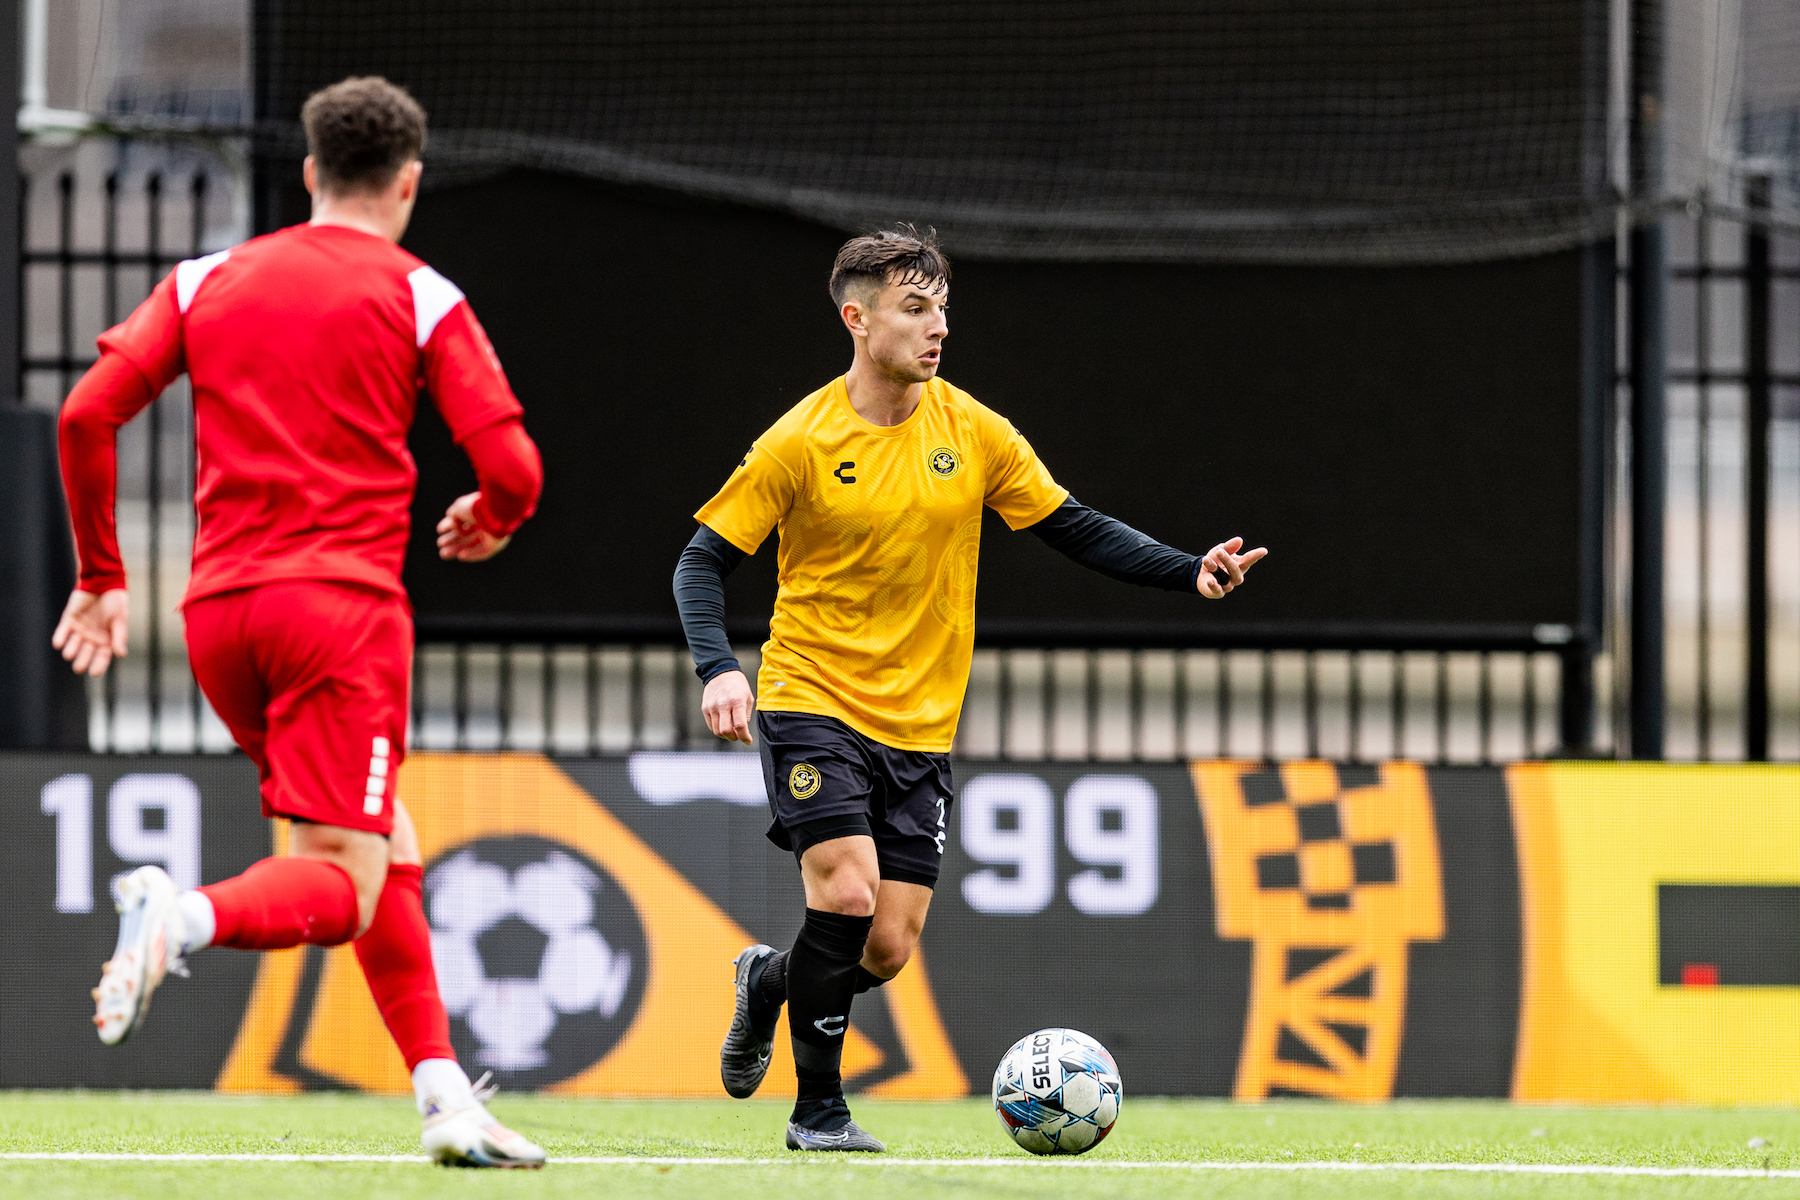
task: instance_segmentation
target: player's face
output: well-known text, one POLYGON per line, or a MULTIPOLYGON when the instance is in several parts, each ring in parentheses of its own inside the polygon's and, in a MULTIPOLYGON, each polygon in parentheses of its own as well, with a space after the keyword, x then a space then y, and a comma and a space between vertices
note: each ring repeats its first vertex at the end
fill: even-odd
POLYGON ((920 383, 935 377, 939 367, 943 342, 947 334, 947 281, 930 283, 892 282, 886 284, 863 319, 868 333, 867 349, 872 361, 882 373, 899 382, 920 383))

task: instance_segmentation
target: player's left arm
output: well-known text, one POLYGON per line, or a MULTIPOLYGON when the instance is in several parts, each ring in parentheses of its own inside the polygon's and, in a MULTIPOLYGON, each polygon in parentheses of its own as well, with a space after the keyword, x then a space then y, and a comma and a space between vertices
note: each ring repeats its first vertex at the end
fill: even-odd
POLYGON ((1243 583, 1246 570, 1268 553, 1264 547, 1242 552, 1242 538, 1233 538, 1196 557, 1168 546, 1116 519, 1096 511, 1069 496, 1050 515, 1027 527, 1045 543, 1081 565, 1123 582, 1178 592, 1196 591, 1209 599, 1219 599, 1243 583))
POLYGON ((1177 591, 1196 591, 1208 599, 1219 599, 1244 582, 1244 571, 1268 553, 1263 547, 1244 552, 1241 537, 1217 544, 1204 555, 1193 556, 1164 545, 1120 521, 1083 506, 1058 485, 1026 439, 1006 419, 978 405, 975 414, 989 478, 983 502, 997 511, 1013 530, 1029 528, 1051 546, 1084 566, 1125 582, 1177 591))
POLYGON ((468 456, 477 475, 478 491, 457 497, 437 526, 439 558, 465 562, 480 562, 501 552, 519 526, 534 513, 544 483, 541 455, 522 424, 522 407, 513 393, 489 341, 466 301, 456 292, 456 301, 431 329, 422 347, 422 373, 428 390, 457 443, 468 456))

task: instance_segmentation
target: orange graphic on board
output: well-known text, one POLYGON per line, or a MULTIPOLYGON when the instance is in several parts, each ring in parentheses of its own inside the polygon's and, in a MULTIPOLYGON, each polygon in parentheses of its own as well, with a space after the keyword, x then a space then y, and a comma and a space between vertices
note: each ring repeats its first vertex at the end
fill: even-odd
MULTIPOLYGON (((402 767, 398 787, 416 823, 428 865, 478 842, 523 838, 554 844, 598 867, 627 896, 641 927, 648 954, 637 1000, 616 1014, 623 1028, 599 1058, 545 1089, 562 1094, 719 1096, 718 1043, 732 1016, 731 958, 754 939, 590 795, 543 756, 417 754, 402 767)), ((300 1091, 308 1076, 373 1092, 409 1093, 410 1081, 369 994, 350 945, 323 951, 305 948, 263 956, 246 1016, 217 1084, 222 1091, 300 1091)), ((889 1096, 940 1097, 967 1094, 968 1082, 952 1050, 919 958, 885 991, 908 1068, 870 1090, 889 1096)), ((844 1073, 848 1081, 883 1067, 885 1055, 853 1025, 845 1038, 844 1073)), ((795 1081, 784 1017, 764 1094, 793 1094, 795 1081)))
POLYGON ((1246 1100, 1296 1094, 1358 1100, 1386 1099, 1392 1092, 1404 1030, 1408 945, 1441 939, 1445 929, 1437 836, 1424 768, 1412 762, 1383 763, 1376 783, 1345 788, 1331 763, 1295 762, 1276 768, 1240 761, 1206 761, 1191 766, 1209 842, 1219 937, 1253 943, 1252 987, 1234 1094, 1246 1100))

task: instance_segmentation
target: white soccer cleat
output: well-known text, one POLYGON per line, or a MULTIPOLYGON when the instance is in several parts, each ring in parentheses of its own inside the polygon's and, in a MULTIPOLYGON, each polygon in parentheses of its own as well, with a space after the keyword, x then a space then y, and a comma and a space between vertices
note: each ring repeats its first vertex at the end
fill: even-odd
POLYGON ((179 888, 160 866, 143 866, 115 880, 113 890, 121 924, 114 955, 103 966, 102 980, 91 994, 96 1003, 94 1022, 101 1041, 107 1045, 119 1045, 144 1022, 152 993, 168 974, 188 974, 182 955, 185 928, 178 906, 179 888))
POLYGON ((542 1168, 546 1162, 546 1152, 523 1136, 501 1125, 486 1109, 485 1101, 492 1098, 498 1089, 490 1084, 491 1072, 473 1084, 473 1096, 467 1104, 456 1108, 443 1108, 435 1096, 427 1097, 422 1141, 426 1154, 439 1164, 446 1166, 496 1168, 542 1168))

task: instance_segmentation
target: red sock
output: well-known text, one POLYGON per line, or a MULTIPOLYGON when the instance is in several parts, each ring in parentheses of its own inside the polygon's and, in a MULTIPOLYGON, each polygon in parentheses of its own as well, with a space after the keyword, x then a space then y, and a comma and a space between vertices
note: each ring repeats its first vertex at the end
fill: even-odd
POLYGON ((449 1037, 449 1021, 438 990, 427 923, 422 904, 422 867, 417 865, 391 865, 371 927, 354 943, 357 957, 377 1006, 410 1071, 422 1060, 438 1058, 456 1059, 449 1037))
POLYGON ((354 937, 358 921, 357 895, 351 877, 338 865, 314 859, 285 857, 260 860, 239 876, 198 889, 212 902, 217 923, 212 945, 248 950, 280 950, 304 943, 327 946, 340 944, 354 937))

